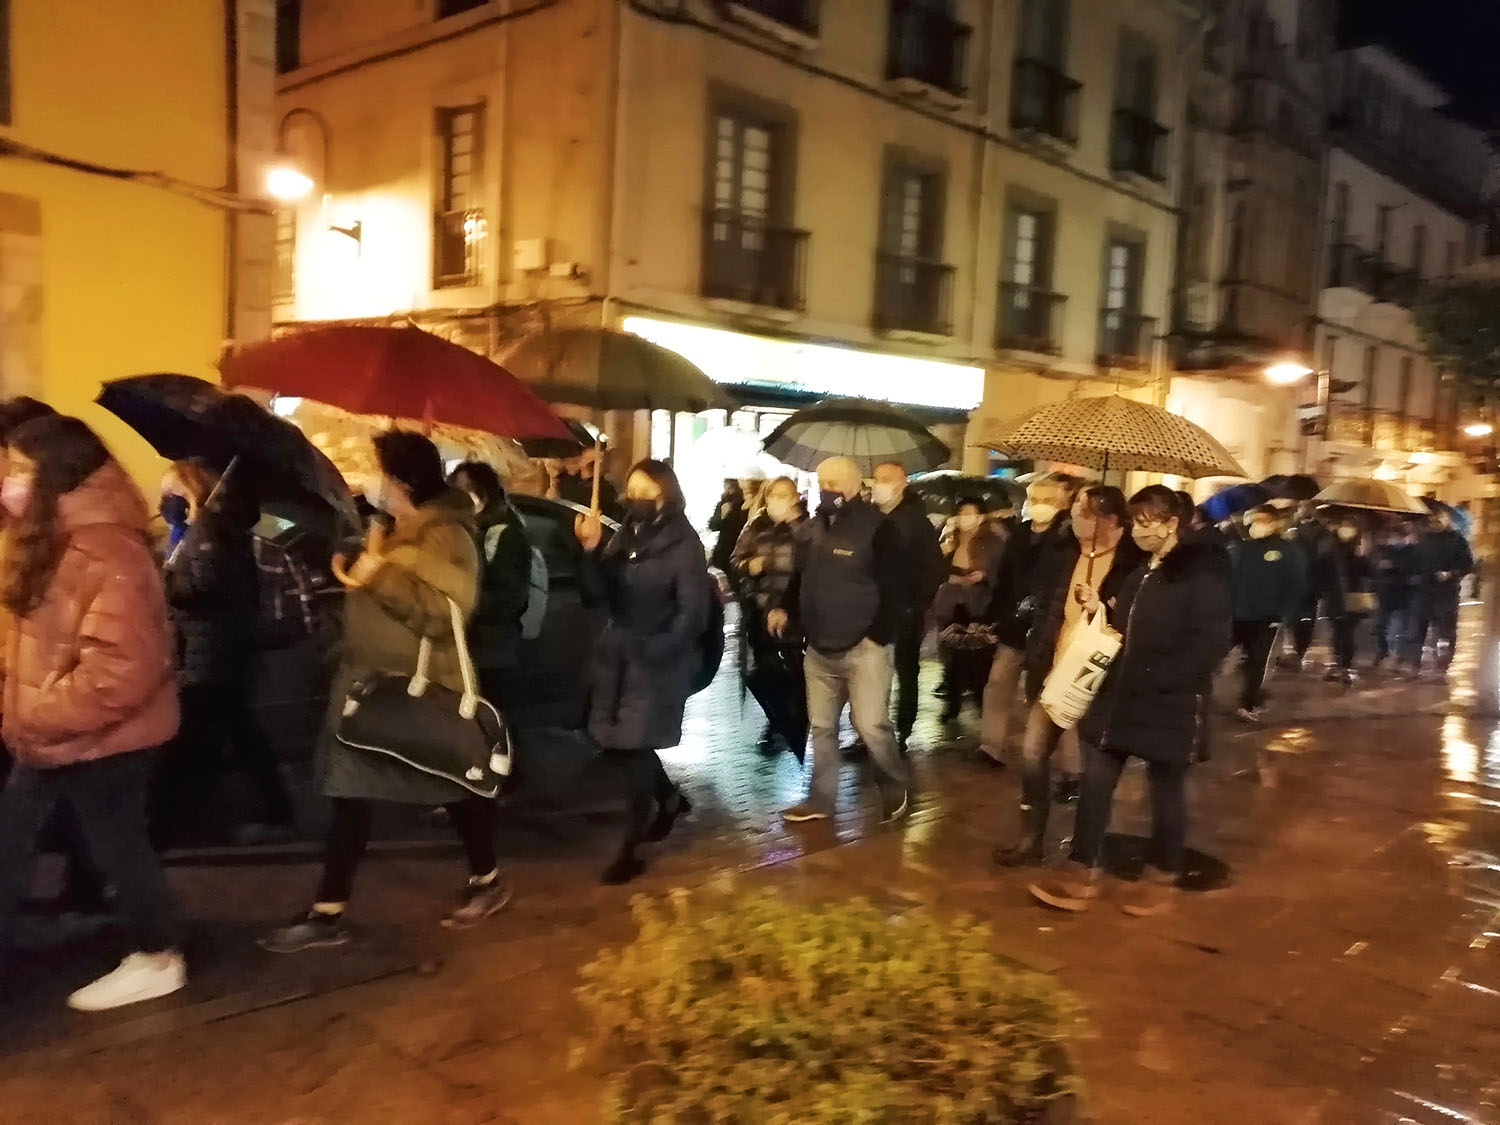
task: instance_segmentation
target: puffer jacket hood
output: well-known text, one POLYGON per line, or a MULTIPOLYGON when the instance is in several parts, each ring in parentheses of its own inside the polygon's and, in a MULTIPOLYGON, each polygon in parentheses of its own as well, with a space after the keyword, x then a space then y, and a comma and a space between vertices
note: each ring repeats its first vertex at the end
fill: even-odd
POLYGON ((58 502, 59 531, 67 539, 63 554, 38 606, 14 620, 6 638, 3 737, 18 760, 36 768, 51 768, 159 746, 175 735, 179 718, 170 629, 162 583, 147 541, 147 509, 143 497, 119 466, 111 461, 58 502))

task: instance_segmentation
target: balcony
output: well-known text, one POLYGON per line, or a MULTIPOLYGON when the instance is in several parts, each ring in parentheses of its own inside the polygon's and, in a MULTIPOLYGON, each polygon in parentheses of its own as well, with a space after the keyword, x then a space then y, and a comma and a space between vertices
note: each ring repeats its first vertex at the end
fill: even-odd
POLYGON ((1027 58, 1018 58, 1014 66, 1011 99, 1011 123, 1015 129, 1051 137, 1073 147, 1077 142, 1077 108, 1081 83, 1068 77, 1055 67, 1043 61, 1027 58))
POLYGON ((935 336, 952 336, 952 302, 955 268, 941 263, 880 252, 877 256, 875 307, 873 321, 876 329, 882 331, 906 331, 935 336))
POLYGON ((486 224, 482 210, 470 209, 439 213, 434 216, 434 251, 433 288, 469 287, 480 284, 482 260, 481 253, 486 233, 486 224))
POLYGON ((1328 283, 1329 288, 1350 288, 1373 296, 1376 289, 1377 275, 1377 263, 1372 255, 1353 243, 1341 242, 1331 247, 1328 283))
POLYGON ((1329 407, 1326 440, 1335 444, 1370 446, 1373 434, 1373 412, 1366 407, 1333 402, 1329 407))
POLYGON ((769 225, 763 219, 720 210, 706 215, 703 240, 702 293, 707 298, 737 301, 775 309, 799 312, 805 308, 805 269, 808 232, 769 225))
POLYGON ((736 21, 794 46, 811 48, 818 44, 820 33, 819 0, 727 0, 726 9, 730 17, 736 21))
POLYGON ((910 83, 960 99, 967 98, 966 63, 971 29, 942 12, 915 0, 892 0, 891 7, 887 71, 888 80, 901 84, 910 83))
POLYGON ((997 319, 996 346, 1002 349, 1012 349, 1055 355, 1061 352, 1062 325, 1067 297, 1032 286, 1006 283, 1001 286, 1000 304, 997 319))
POLYGON ((1098 357, 1101 364, 1114 367, 1144 368, 1149 365, 1155 334, 1156 319, 1129 310, 1128 309, 1101 309, 1098 357))
POLYGON ((1114 113, 1111 147, 1111 170, 1116 173, 1134 175, 1159 183, 1166 181, 1166 153, 1169 130, 1155 122, 1152 117, 1132 109, 1117 108, 1114 113))
POLYGON ((1420 276, 1416 271, 1396 266, 1389 263, 1375 263, 1373 267, 1375 283, 1373 287, 1375 300, 1409 309, 1415 306, 1420 295, 1422 282, 1420 276))

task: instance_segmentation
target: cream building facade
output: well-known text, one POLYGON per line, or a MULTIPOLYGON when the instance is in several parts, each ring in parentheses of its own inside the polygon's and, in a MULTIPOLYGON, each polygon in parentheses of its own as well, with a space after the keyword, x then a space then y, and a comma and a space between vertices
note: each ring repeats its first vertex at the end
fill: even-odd
MULTIPOLYGON (((314 176, 316 191, 280 221, 277 319, 284 327, 330 319, 408 318, 495 354, 514 336, 559 322, 623 326, 686 352, 748 404, 729 424, 763 431, 797 403, 831 394, 892 398, 926 413, 972 469, 988 459, 967 440, 997 419, 1079 388, 1165 395, 1162 363, 1177 240, 1175 205, 1186 81, 1203 30, 1194 8, 1174 0, 1102 5, 1075 0, 727 0, 491 0, 308 0, 282 4, 284 65, 277 101, 285 150, 314 176)), ((721 418, 603 418, 629 452, 686 453, 721 418)))

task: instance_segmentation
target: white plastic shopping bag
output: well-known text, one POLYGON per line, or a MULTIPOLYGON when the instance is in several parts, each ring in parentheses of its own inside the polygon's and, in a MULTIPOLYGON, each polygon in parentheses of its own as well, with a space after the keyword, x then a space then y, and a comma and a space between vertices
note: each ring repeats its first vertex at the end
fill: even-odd
POLYGON ((1110 667, 1121 649, 1121 637, 1108 626, 1105 610, 1101 606, 1093 615, 1086 614, 1070 632, 1065 646, 1045 681, 1039 700, 1049 717, 1059 728, 1070 729, 1081 719, 1101 686, 1110 667))

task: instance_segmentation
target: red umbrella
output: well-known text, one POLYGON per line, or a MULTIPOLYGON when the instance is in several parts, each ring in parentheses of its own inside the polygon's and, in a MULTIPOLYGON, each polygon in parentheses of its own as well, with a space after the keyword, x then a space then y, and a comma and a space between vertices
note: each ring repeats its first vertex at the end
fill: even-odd
POLYGON ((220 366, 226 386, 253 387, 283 395, 312 399, 353 413, 446 423, 517 440, 571 439, 565 423, 517 377, 483 356, 415 327, 332 326, 301 331, 249 346, 230 357, 220 366))

